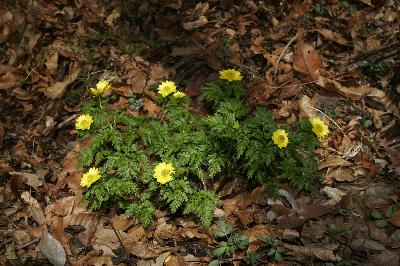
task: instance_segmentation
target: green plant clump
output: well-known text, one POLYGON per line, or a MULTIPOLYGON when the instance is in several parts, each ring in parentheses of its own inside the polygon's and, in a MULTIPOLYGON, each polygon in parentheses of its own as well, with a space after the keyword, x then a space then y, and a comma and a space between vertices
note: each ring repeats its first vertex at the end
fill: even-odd
POLYGON ((79 162, 84 167, 94 167, 99 170, 101 178, 88 187, 84 194, 84 199, 94 211, 118 201, 127 214, 137 217, 145 227, 151 225, 157 209, 168 208, 172 213, 185 214, 195 214, 206 228, 211 224, 215 207, 219 204, 219 200, 212 188, 212 181, 217 178, 226 178, 241 177, 248 178, 250 182, 259 182, 277 190, 276 178, 286 180, 299 190, 310 191, 318 174, 314 151, 319 142, 313 133, 310 121, 301 121, 286 129, 289 142, 281 148, 274 144, 271 136, 278 129, 270 111, 263 107, 252 109, 244 105, 245 87, 241 81, 228 82, 220 80, 206 84, 201 98, 212 109, 208 115, 203 116, 190 110, 190 97, 159 96, 158 103, 163 107, 158 119, 143 115, 138 117, 121 110, 106 108, 108 99, 100 97, 88 101, 81 111, 94 118, 89 130, 77 130, 82 138, 92 138, 91 146, 80 153, 79 162), (172 165, 171 179, 161 183, 155 176, 155 167, 162 163, 172 165))

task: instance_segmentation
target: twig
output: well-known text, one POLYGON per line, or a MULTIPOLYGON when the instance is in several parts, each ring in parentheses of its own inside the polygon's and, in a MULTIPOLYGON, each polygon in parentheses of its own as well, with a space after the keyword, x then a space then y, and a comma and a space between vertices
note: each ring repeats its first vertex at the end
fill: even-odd
MULTIPOLYGON (((35 70, 40 64, 43 64, 41 63, 40 63, 36 65, 35 66, 28 74, 25 78, 24 81, 26 81, 35 70)), ((46 59, 47 61, 47 58, 46 59)))
POLYGON ((35 243, 41 239, 41 237, 38 237, 29 242, 17 247, 17 249, 22 249, 27 247, 30 246, 30 245, 35 243))
POLYGON ((66 119, 62 122, 58 124, 57 128, 59 129, 61 128, 73 120, 77 117, 77 114, 73 114, 75 115, 72 115, 66 119))
POLYGON ((278 72, 278 67, 279 63, 283 57, 286 53, 286 52, 289 47, 296 39, 297 35, 296 35, 294 36, 293 36, 287 44, 284 49, 281 53, 277 60, 274 71, 274 80, 276 80, 277 70, 278 72))
POLYGON ((319 112, 325 116, 339 128, 342 132, 344 135, 344 132, 342 128, 329 116, 322 111, 312 106, 309 106, 313 109, 314 109, 319 112))

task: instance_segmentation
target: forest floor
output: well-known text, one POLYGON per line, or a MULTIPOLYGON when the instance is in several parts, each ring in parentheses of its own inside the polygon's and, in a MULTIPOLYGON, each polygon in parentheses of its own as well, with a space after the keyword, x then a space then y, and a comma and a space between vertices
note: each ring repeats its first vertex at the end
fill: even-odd
POLYGON ((65 265, 109 265, 206 265, 213 260, 213 251, 220 243, 213 233, 218 229, 217 221, 221 218, 239 235, 247 235, 250 245, 221 260, 226 265, 242 265, 258 258, 256 265, 400 265, 400 30, 400 8, 397 1, 345 1, 226 1, 159 0, 143 1, 127 0, 107 1, 15 1, 3 0, 0 6, 0 265, 65 265), (111 80, 113 93, 118 98, 113 107, 129 110, 128 96, 134 93, 144 101, 139 114, 157 115, 159 108, 154 102, 154 89, 160 81, 172 80, 199 105, 197 100, 205 83, 218 78, 218 70, 234 68, 243 74, 248 94, 247 104, 251 106, 266 106, 273 112, 274 120, 283 125, 320 113, 328 119, 331 132, 316 151, 321 177, 312 193, 299 192, 283 182, 281 186, 292 197, 283 195, 276 200, 269 199, 264 186, 253 187, 236 178, 226 183, 219 194, 221 201, 211 228, 205 229, 195 217, 172 215, 164 210, 158 210, 156 219, 150 228, 144 229, 136 219, 124 217, 113 204, 101 212, 89 212, 81 200, 83 190, 78 184, 83 171, 77 165, 77 156, 85 145, 77 136, 74 123, 85 101, 91 97, 87 91, 101 79, 111 80), (259 236, 272 238, 272 242, 259 240, 259 236))

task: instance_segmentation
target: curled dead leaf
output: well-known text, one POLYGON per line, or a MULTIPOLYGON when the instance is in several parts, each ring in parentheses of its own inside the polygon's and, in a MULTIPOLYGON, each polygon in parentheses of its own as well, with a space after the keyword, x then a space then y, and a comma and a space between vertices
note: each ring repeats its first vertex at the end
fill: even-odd
POLYGON ((317 117, 317 111, 313 107, 308 96, 304 95, 303 95, 299 102, 300 114, 299 113, 300 118, 304 118, 309 119, 307 118, 317 117))
POLYGON ((43 209, 42 208, 40 204, 28 191, 24 191, 21 195, 21 199, 27 204, 28 204, 29 208, 28 208, 30 211, 32 216, 39 225, 40 225, 44 224, 46 220, 43 209))
POLYGON ((42 91, 48 98, 54 99, 62 97, 65 93, 68 86, 74 82, 78 77, 81 71, 81 69, 78 62, 74 62, 70 67, 70 68, 69 72, 67 76, 64 80, 60 82, 56 82, 56 83, 47 88, 42 88, 38 90, 42 91))

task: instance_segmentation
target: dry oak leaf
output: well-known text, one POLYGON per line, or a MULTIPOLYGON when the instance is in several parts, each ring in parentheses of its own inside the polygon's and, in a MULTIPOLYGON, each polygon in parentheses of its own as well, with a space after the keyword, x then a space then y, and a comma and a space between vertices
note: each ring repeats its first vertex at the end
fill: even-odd
POLYGON ((304 29, 300 28, 297 35, 297 43, 295 49, 295 61, 293 66, 296 71, 300 73, 311 77, 313 81, 319 80, 320 76, 319 72, 323 65, 322 60, 318 52, 314 49, 312 45, 308 43, 305 43, 303 39, 304 35, 304 29))

